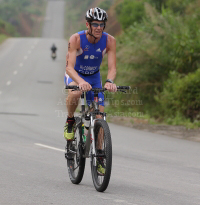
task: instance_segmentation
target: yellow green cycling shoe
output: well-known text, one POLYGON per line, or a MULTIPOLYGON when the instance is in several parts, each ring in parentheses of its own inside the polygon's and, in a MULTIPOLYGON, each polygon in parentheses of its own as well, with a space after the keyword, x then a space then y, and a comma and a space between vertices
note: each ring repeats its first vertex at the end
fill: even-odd
POLYGON ((97 163, 97 171, 99 175, 105 175, 105 168, 103 168, 101 164, 99 164, 98 160, 97 163))
POLYGON ((75 125, 75 123, 73 124, 66 123, 64 127, 64 138, 67 140, 74 140, 75 125))

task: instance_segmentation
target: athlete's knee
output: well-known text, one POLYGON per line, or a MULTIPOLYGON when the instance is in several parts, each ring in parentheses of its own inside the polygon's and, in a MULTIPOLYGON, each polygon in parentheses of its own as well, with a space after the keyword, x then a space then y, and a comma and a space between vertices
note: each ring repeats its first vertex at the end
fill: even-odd
POLYGON ((82 92, 77 90, 71 90, 70 92, 69 90, 68 96, 69 98, 78 99, 81 97, 82 92))

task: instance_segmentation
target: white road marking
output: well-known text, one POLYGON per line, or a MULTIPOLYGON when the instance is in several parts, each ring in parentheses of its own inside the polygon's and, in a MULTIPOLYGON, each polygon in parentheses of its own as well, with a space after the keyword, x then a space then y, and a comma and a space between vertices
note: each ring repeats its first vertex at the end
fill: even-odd
POLYGON ((6 85, 9 86, 11 83, 11 81, 7 81, 6 85))
POLYGON ((23 67, 23 63, 20 63, 19 66, 22 67, 23 67))
POLYGON ((50 149, 58 151, 65 152, 65 150, 53 147, 46 145, 38 143, 35 143, 35 145, 39 146, 50 149))
POLYGON ((24 56, 25 61, 28 57, 26 56, 24 56))
POLYGON ((122 203, 127 202, 125 200, 115 199, 114 201, 117 203, 122 203))
POLYGON ((15 76, 18 72, 19 71, 14 71, 13 73, 15 76))
POLYGON ((129 204, 136 205, 138 204, 135 204, 128 202, 125 200, 117 199, 112 200, 116 203, 125 204, 129 204))
MULTIPOLYGON (((109 201, 108 200, 112 201, 111 200, 115 202, 115 203, 126 204, 136 205, 138 204, 134 204, 129 202, 125 200, 119 199, 117 199, 118 195, 115 196, 116 195, 112 195, 115 197, 110 198, 112 197, 110 197, 99 195, 95 195, 95 197, 97 197, 101 199, 109 201)), ((109 204, 108 202, 107 204, 109 204)))
POLYGON ((0 96, 2 94, 1 90, 0 92, 0 96))

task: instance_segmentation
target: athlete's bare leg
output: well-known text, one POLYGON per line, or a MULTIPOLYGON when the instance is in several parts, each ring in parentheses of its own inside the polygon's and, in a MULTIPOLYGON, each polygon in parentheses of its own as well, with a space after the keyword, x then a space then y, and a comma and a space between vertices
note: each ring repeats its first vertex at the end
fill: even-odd
MULTIPOLYGON (((103 146, 104 136, 104 131, 101 127, 98 134, 97 149, 102 150, 103 149, 102 144, 103 146)), ((101 106, 99 106, 100 112, 104 112, 104 106, 99 105, 101 106)), ((102 118, 102 116, 101 115, 97 115, 96 118, 102 118)))
MULTIPOLYGON (((78 90, 74 91, 70 90, 68 92, 68 96, 66 100, 66 104, 68 112, 68 117, 72 118, 73 117, 75 112, 78 105, 79 100, 82 93, 81 91, 76 91, 78 90)), ((68 85, 78 85, 74 82, 72 82, 68 85)))

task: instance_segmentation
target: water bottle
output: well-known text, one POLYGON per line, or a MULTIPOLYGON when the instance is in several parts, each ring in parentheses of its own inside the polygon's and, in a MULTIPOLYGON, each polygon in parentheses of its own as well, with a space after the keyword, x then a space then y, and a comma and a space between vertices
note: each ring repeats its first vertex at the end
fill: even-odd
POLYGON ((85 127, 83 123, 82 126, 82 137, 84 144, 86 141, 87 136, 85 132, 85 127))

